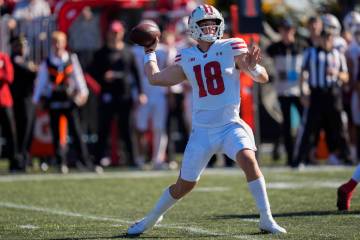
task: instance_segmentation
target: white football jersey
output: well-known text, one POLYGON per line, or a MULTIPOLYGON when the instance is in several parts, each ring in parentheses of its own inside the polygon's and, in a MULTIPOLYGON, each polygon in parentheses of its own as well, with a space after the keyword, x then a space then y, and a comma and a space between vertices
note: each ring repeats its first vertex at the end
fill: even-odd
POLYGON ((239 121, 240 93, 239 71, 235 66, 234 56, 240 55, 248 51, 246 43, 241 38, 230 38, 232 39, 217 40, 212 44, 207 52, 203 52, 196 46, 180 50, 179 54, 176 56, 175 63, 179 64, 183 69, 187 78, 190 82, 193 91, 193 121, 193 125, 208 127, 222 126, 230 122, 239 121))

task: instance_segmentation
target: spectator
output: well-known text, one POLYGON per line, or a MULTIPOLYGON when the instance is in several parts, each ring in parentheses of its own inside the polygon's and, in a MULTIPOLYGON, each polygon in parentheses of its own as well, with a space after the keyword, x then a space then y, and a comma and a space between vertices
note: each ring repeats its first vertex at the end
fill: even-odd
POLYGON ((343 35, 344 38, 348 44, 351 44, 352 40, 352 30, 353 26, 360 23, 360 13, 355 11, 352 11, 348 13, 344 16, 343 23, 344 28, 343 35))
POLYGON ((89 6, 85 6, 79 16, 74 22, 69 29, 69 45, 70 49, 78 55, 80 63, 85 70, 92 61, 93 54, 101 47, 101 35, 99 23, 99 18, 98 14, 94 13, 89 6))
POLYGON ((307 44, 305 43, 295 37, 296 29, 293 21, 289 18, 284 18, 280 23, 279 28, 279 32, 281 36, 281 41, 271 44, 267 49, 267 54, 273 59, 275 70, 274 80, 273 84, 277 92, 278 98, 283 116, 282 131, 283 138, 287 154, 287 165, 291 166, 292 162, 293 148, 293 140, 291 124, 291 106, 295 106, 301 116, 302 110, 302 106, 300 100, 299 78, 301 69, 302 58, 302 54, 307 44))
POLYGON ((12 40, 12 53, 11 58, 14 69, 14 81, 11 87, 12 94, 14 102, 14 110, 18 143, 18 147, 23 157, 25 163, 29 163, 29 150, 31 142, 33 126, 35 118, 35 108, 32 102, 32 98, 34 85, 34 81, 36 76, 37 66, 32 61, 28 59, 28 48, 26 39, 22 36, 12 40))
POLYGON ((22 0, 18 2, 17 2, 14 9, 13 16, 15 19, 19 19, 30 20, 41 17, 49 16, 51 14, 49 5, 47 1, 43 0, 22 0))
POLYGON ((309 18, 307 25, 310 35, 308 39, 307 40, 309 46, 313 46, 316 47, 320 45, 320 41, 321 39, 320 35, 322 30, 322 26, 323 26, 321 19, 319 16, 314 16, 309 18))
POLYGON ((78 114, 78 107, 83 105, 87 101, 88 91, 80 65, 75 54, 70 54, 66 49, 66 45, 67 41, 65 33, 56 30, 52 35, 52 51, 47 59, 40 65, 33 98, 34 104, 41 104, 49 110, 50 120, 50 125, 52 134, 56 157, 60 165, 60 170, 63 174, 68 172, 65 146, 60 143, 59 120, 61 116, 66 116, 70 130, 73 135, 73 139, 80 152, 80 160, 87 168, 92 168, 92 164, 89 160, 88 152, 87 148, 82 139, 82 131, 78 114))
POLYGON ((11 12, 9 7, 6 3, 5 0, 0 0, 0 17, 6 14, 10 14, 11 12))
MULTIPOLYGON (((69 48, 77 54, 81 65, 84 70, 88 71, 89 65, 92 63, 94 54, 102 45, 101 34, 99 23, 99 15, 97 12, 93 12, 89 5, 83 8, 81 13, 71 25, 69 29, 69 48)), ((84 106, 80 110, 80 116, 82 125, 90 151, 95 149, 90 146, 97 143, 97 118, 92 117, 97 115, 97 98, 91 84, 88 83, 89 89, 89 93, 88 100, 84 106)), ((95 151, 91 151, 91 154, 95 154, 95 151)), ((89 81, 89 78, 85 79, 89 81)), ((94 80, 93 83, 97 83, 94 80)))
MULTIPOLYGON (((182 83, 169 87, 168 98, 168 109, 167 130, 169 138, 168 145, 168 159, 174 163, 171 164, 175 166, 175 155, 177 151, 181 152, 185 151, 185 147, 188 140, 191 129, 191 116, 192 108, 191 103, 192 99, 192 90, 190 85, 187 81, 182 83)), ((193 46, 194 42, 186 32, 187 28, 187 18, 181 18, 176 25, 176 42, 168 43, 168 65, 172 65, 177 57, 177 53, 179 49, 193 46)), ((161 33, 164 36, 169 33, 172 35, 169 31, 161 33)))
POLYGON ((305 52, 302 70, 302 78, 300 82, 300 88, 302 96, 302 102, 307 109, 303 117, 303 122, 298 134, 294 152, 294 158, 293 167, 297 167, 307 159, 311 145, 316 144, 319 132, 322 127, 326 133, 326 140, 330 151, 329 164, 339 164, 339 158, 343 158, 344 162, 349 162, 349 151, 347 141, 347 134, 344 128, 341 117, 342 108, 341 97, 341 84, 348 81, 348 73, 345 56, 334 47, 334 32, 323 30, 321 36, 320 47, 311 47, 305 52), (304 91, 302 85, 305 80, 307 80, 311 91, 308 98, 304 95, 304 91))
POLYGON ((341 53, 345 53, 345 52, 347 48, 347 43, 345 39, 340 36, 341 30, 341 25, 337 17, 331 14, 325 14, 321 16, 321 18, 323 25, 323 29, 326 31, 330 32, 334 35, 333 39, 334 43, 333 44, 334 48, 338 49, 341 53))
POLYGON ((10 172, 24 171, 24 167, 22 163, 21 164, 21 159, 18 153, 16 132, 14 115, 13 110, 13 101, 9 86, 13 82, 14 72, 9 56, 7 54, 0 52, 0 126, 3 134, 2 134, 5 138, 7 146, 9 158, 9 168, 10 172))
POLYGON ((95 53, 94 60, 89 70, 91 74, 99 83, 101 87, 101 92, 99 98, 99 117, 98 136, 99 138, 97 154, 97 162, 100 163, 102 158, 104 157, 111 123, 114 117, 117 116, 120 135, 125 144, 124 149, 127 154, 127 159, 129 166, 135 167, 132 131, 130 121, 134 105, 132 97, 132 89, 134 85, 137 89, 139 102, 144 103, 147 97, 143 94, 135 62, 134 56, 129 46, 123 41, 125 29, 120 21, 115 20, 111 24, 107 33, 107 41, 105 46, 95 53), (131 81, 135 78, 135 84, 131 81))
MULTIPOLYGON (((136 60, 137 66, 139 70, 139 75, 141 77, 144 94, 147 96, 147 103, 138 107, 136 118, 136 126, 139 136, 139 158, 137 162, 141 164, 145 159, 146 140, 145 133, 149 128, 148 123, 151 118, 152 125, 152 151, 151 162, 154 169, 166 169, 167 167, 165 159, 168 137, 166 130, 167 108, 167 89, 162 87, 150 85, 143 69, 143 59, 145 55, 142 46, 134 46, 133 50, 136 60)), ((160 44, 156 51, 156 53, 160 69, 164 69, 167 65, 167 59, 169 51, 165 40, 164 44, 160 44)), ((175 38, 170 34, 162 34, 167 38, 175 38)), ((144 21, 155 23, 149 20, 144 21)))

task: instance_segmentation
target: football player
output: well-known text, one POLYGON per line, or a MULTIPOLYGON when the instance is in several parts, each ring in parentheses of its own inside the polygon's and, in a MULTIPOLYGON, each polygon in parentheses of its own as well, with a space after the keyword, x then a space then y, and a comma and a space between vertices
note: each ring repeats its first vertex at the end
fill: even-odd
POLYGON ((359 84, 360 78, 360 70, 359 72, 360 66, 360 22, 353 25, 351 29, 352 36, 352 40, 346 53, 347 61, 348 61, 350 81, 349 84, 351 92, 352 93, 350 102, 351 110, 350 108, 351 116, 351 120, 352 126, 355 126, 355 130, 351 129, 356 134, 354 138, 357 144, 357 149, 356 153, 359 160, 360 156, 360 100, 359 102, 360 96, 360 82, 359 84))
POLYGON ((258 64, 261 59, 260 49, 255 46, 249 49, 244 41, 239 38, 233 38, 221 40, 224 30, 224 19, 217 9, 209 5, 199 5, 191 14, 189 20, 189 32, 198 44, 192 47, 182 49, 177 56, 174 64, 160 71, 157 64, 155 50, 158 40, 152 46, 145 48, 146 54, 144 58, 145 71, 151 84, 161 86, 170 86, 189 80, 193 90, 192 131, 183 158, 180 174, 177 182, 165 190, 153 209, 141 220, 129 227, 127 235, 139 235, 161 221, 166 211, 194 188, 199 179, 211 156, 216 153, 224 153, 238 163, 245 173, 250 191, 254 198, 260 215, 260 230, 272 233, 286 233, 285 229, 279 226, 273 219, 266 190, 265 180, 257 162, 255 155, 256 148, 251 128, 239 118, 240 90, 239 71, 243 71, 251 76, 257 82, 265 84, 268 80, 268 75, 264 67, 258 64))
MULTIPOLYGON (((348 56, 351 63, 350 76, 352 76, 353 83, 354 85, 351 106, 353 121, 356 127, 357 153, 357 158, 360 159, 360 70, 359 72, 360 64, 360 23, 359 23, 352 26, 352 31, 353 39, 348 51, 348 56)), ((337 192, 338 196, 337 201, 337 206, 339 210, 349 210, 352 196, 356 186, 360 180, 360 165, 358 165, 353 174, 352 178, 348 182, 344 184, 339 187, 337 192)))

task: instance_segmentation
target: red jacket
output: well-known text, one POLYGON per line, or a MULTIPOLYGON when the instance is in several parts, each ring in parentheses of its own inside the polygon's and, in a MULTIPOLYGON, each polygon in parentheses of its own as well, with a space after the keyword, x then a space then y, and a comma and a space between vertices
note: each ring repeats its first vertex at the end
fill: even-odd
POLYGON ((13 103, 13 101, 10 90, 9 85, 12 84, 14 76, 14 72, 12 64, 8 55, 4 53, 0 52, 0 107, 12 107, 13 103))

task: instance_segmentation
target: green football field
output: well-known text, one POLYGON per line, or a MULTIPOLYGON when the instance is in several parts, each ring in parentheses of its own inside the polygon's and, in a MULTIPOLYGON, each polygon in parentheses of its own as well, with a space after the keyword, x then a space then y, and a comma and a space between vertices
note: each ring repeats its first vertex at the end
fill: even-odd
MULTIPOLYGON (((197 188, 169 211, 161 224, 140 237, 146 239, 360 239, 360 193, 355 193, 352 204, 352 209, 347 213, 336 211, 336 187, 349 178, 354 168, 318 167, 295 172, 285 168, 264 168, 273 214, 278 223, 287 229, 288 234, 279 236, 260 233, 258 229, 258 218, 253 200, 248 190, 244 176, 238 169, 222 170, 206 170, 197 188)), ((177 179, 177 171, 144 171, 118 171, 98 175, 90 173, 77 173, 65 175, 53 174, 14 175, 0 176, 0 239, 64 239, 117 239, 126 238, 124 234, 129 224, 143 216, 153 205, 163 190, 177 179)))

